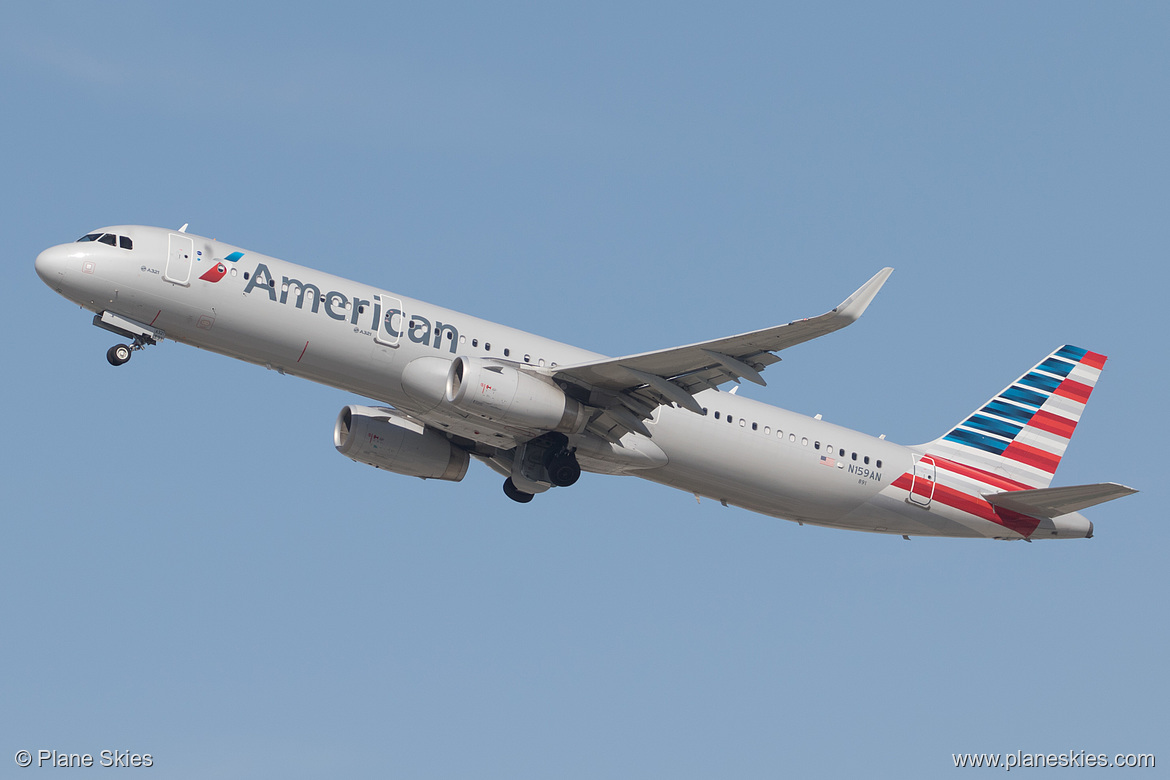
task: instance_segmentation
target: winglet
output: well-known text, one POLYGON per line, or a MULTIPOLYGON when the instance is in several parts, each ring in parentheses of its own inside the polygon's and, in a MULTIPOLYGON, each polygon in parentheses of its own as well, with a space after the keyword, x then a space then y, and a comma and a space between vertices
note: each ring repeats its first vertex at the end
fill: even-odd
POLYGON ((859 318, 884 284, 893 271, 893 267, 886 267, 877 273, 837 307, 833 312, 838 316, 847 319, 851 322, 859 318))

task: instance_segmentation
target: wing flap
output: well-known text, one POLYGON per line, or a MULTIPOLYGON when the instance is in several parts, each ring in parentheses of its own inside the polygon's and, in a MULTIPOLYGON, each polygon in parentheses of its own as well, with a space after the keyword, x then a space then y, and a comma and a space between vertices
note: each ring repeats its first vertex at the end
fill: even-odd
POLYGON ((1099 483, 1095 484, 1013 491, 989 494, 984 494, 984 498, 993 505, 1034 517, 1053 518, 1138 492, 1134 489, 1115 483, 1099 483))

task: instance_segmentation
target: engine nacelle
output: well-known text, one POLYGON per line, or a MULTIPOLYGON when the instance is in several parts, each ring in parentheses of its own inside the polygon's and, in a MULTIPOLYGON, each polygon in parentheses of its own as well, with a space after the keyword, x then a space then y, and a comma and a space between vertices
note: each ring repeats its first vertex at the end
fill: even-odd
POLYGON ((466 474, 470 460, 468 452, 453 445, 443 434, 407 419, 390 409, 350 405, 342 409, 335 424, 334 439, 336 449, 355 461, 404 475, 453 481, 460 481, 466 474))
POLYGON ((508 426, 530 430, 555 431, 569 434, 582 432, 589 420, 589 410, 550 381, 507 365, 460 356, 451 364, 447 377, 445 399, 464 413, 508 426))

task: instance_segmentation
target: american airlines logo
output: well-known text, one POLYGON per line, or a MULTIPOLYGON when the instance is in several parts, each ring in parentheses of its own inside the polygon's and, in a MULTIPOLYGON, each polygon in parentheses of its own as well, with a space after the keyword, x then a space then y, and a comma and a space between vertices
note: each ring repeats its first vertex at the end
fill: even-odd
POLYGON ((411 342, 442 350, 445 340, 450 353, 455 354, 460 335, 455 325, 438 321, 432 322, 426 317, 416 314, 408 315, 398 308, 389 308, 383 313, 381 300, 377 294, 372 301, 334 291, 323 291, 314 284, 285 276, 281 278, 279 293, 275 279, 266 265, 260 262, 251 274, 244 292, 247 296, 258 289, 267 295, 270 301, 283 305, 291 304, 298 309, 307 309, 314 314, 322 312, 331 319, 355 326, 355 330, 370 335, 377 333, 384 339, 396 339, 405 335, 411 342), (368 326, 361 321, 364 313, 368 326))
POLYGON ((200 280, 207 281, 213 283, 220 281, 227 273, 227 267, 222 263, 218 263, 213 267, 211 268, 199 277, 200 280))
MULTIPOLYGON (((212 283, 219 282, 227 274, 228 270, 227 266, 222 262, 217 262, 214 266, 200 276, 198 279, 212 283)), ((236 262, 242 258, 244 253, 239 251, 234 251, 223 259, 230 262, 236 262)), ((202 258, 202 250, 196 253, 202 258)))

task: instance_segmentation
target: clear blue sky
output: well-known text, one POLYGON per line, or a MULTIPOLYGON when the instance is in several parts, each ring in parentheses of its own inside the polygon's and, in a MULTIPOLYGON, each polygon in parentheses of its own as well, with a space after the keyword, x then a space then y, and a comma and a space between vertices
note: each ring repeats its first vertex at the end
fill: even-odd
POLYGON ((1 204, 10 284, 1 316, 7 339, 0 595, 0 775, 36 775, 11 764, 16 749, 151 752, 154 777, 611 777, 946 776, 955 752, 1151 752, 1170 764, 1167 669, 1166 309, 1170 155, 1170 10, 1164 3, 680 4, 492 4, 36 2, 0 12, 1 204), (332 450, 331 423, 352 396, 172 343, 150 349, 119 370, 104 362, 111 337, 34 276, 36 252, 108 223, 185 224, 193 231, 615 355, 693 342, 821 313, 886 264, 897 271, 857 326, 786 352, 753 397, 908 444, 932 439, 1058 345, 1070 342, 1111 356, 1056 483, 1120 481, 1144 492, 1090 511, 1095 540, 1033 544, 891 538, 812 528, 729 509, 642 481, 589 475, 522 508, 503 497, 497 476, 476 463, 463 484, 425 482, 360 467, 332 450))

